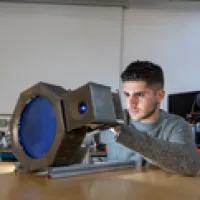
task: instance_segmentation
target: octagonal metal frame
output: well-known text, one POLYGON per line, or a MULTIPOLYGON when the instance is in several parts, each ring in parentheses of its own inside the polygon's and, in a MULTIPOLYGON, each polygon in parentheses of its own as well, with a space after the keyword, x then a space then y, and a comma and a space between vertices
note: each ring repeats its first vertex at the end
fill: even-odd
POLYGON ((37 83, 28 89, 22 92, 19 97, 12 116, 10 124, 11 139, 13 152, 23 168, 26 170, 31 171, 35 170, 39 168, 44 168, 50 166, 53 162, 65 133, 64 118, 63 118, 61 102, 62 98, 49 89, 41 83, 37 83), (19 124, 22 112, 23 112, 26 106, 30 101, 32 99, 37 97, 41 97, 48 98, 54 108, 56 113, 57 125, 56 136, 54 141, 48 153, 43 157, 39 159, 34 159, 28 156, 21 146, 19 142, 19 138, 18 134, 19 124))

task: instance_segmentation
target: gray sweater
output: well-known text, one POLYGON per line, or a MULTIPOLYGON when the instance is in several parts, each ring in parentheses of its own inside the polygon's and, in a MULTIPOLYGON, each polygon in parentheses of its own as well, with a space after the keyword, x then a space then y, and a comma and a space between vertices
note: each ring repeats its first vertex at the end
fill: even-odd
POLYGON ((200 167, 200 155, 198 154, 194 139, 194 134, 190 126, 187 121, 180 117, 166 112, 162 110, 160 112, 160 116, 157 122, 149 124, 146 124, 135 121, 131 121, 130 126, 122 126, 118 137, 115 138, 114 136, 107 133, 102 135, 102 142, 108 143, 108 152, 109 154, 108 159, 111 161, 118 161, 135 160, 136 166, 142 167, 142 159, 147 160, 147 165, 152 165, 160 168, 167 171, 176 173, 188 176, 194 176, 199 175, 200 167))

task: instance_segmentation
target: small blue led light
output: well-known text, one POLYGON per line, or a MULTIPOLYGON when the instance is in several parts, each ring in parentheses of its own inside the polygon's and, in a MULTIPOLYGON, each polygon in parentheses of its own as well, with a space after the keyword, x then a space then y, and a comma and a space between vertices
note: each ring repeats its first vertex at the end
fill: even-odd
POLYGON ((84 114, 87 110, 87 107, 85 103, 83 102, 79 104, 78 109, 78 110, 80 114, 84 114))

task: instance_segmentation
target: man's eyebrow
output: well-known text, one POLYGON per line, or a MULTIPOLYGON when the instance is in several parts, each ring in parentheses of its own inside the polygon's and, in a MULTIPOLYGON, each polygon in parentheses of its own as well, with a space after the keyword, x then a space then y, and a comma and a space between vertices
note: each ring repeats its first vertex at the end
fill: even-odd
POLYGON ((143 90, 142 91, 130 92, 132 93, 125 91, 124 92, 125 95, 128 95, 133 94, 131 95, 135 94, 133 95, 137 94, 135 95, 142 93, 147 93, 147 91, 143 90))

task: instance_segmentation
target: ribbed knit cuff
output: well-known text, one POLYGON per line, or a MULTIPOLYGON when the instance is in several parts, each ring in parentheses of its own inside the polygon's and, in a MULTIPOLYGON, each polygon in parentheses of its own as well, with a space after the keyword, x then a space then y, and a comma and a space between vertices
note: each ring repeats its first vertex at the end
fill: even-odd
POLYGON ((122 126, 121 125, 120 130, 115 136, 116 143, 117 142, 123 144, 127 144, 128 140, 129 142, 131 138, 130 132, 130 128, 127 126, 122 126))

